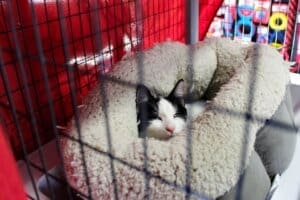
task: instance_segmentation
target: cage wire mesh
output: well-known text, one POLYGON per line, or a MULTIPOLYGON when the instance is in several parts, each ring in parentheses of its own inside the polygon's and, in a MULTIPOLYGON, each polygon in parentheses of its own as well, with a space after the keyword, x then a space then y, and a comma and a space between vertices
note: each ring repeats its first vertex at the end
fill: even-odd
MULTIPOLYGON (((34 179, 32 169, 37 170, 46 175, 46 180, 50 199, 56 199, 58 194, 53 191, 52 179, 66 185, 68 199, 86 198, 91 199, 92 188, 88 188, 88 195, 83 194, 70 187, 67 182, 47 172, 47 158, 42 150, 42 145, 51 140, 55 139, 60 163, 64 163, 59 142, 59 137, 69 137, 61 131, 73 115, 76 124, 87 185, 89 186, 89 175, 86 169, 85 158, 83 147, 94 148, 81 141, 80 124, 78 118, 82 98, 100 81, 100 91, 105 105, 106 100, 105 85, 110 81, 132 87, 137 87, 123 81, 110 79, 104 75, 110 72, 114 64, 127 54, 138 51, 137 62, 139 66, 139 82, 143 83, 144 76, 143 67, 143 55, 142 50, 150 48, 153 44, 167 40, 195 43, 198 39, 198 16, 202 14, 197 12, 199 6, 197 1, 169 0, 161 1, 121 0, 55 1, 31 0, 27 1, 8 0, 1 1, 0 36, 1 45, 0 50, 1 72, 0 99, 0 111, 2 124, 5 128, 16 159, 24 159, 34 192, 34 196, 27 194, 29 199, 41 199, 34 179), (36 149, 40 160, 40 166, 28 159, 29 154, 36 149)), ((288 25, 288 1, 276 1, 276 6, 271 9, 272 1, 266 1, 250 6, 253 1, 225 1, 208 31, 208 36, 218 36, 262 43, 268 43, 281 50, 286 59, 290 58, 294 34, 295 18, 288 25), (278 12, 279 18, 269 23, 268 19, 278 12)), ((161 178, 161 181, 186 192, 186 198, 189 199, 191 194, 196 194, 200 198, 208 199, 205 195, 191 189, 191 155, 192 143, 189 131, 186 138, 188 146, 186 155, 188 159, 186 166, 186 185, 179 186, 160 177, 156 177, 147 170, 147 140, 143 141, 144 151, 144 166, 145 190, 149 191, 149 179, 154 178, 161 178)), ((252 101, 254 97, 256 74, 255 67, 258 63, 254 63, 248 93, 249 102, 247 112, 241 114, 249 121, 257 120, 262 121, 267 120, 258 116, 252 116, 252 101)), ((106 123, 107 138, 111 146, 109 114, 104 105, 106 123)), ((111 176, 115 178, 114 165, 115 158, 111 155, 107 155, 110 159, 111 176)), ((228 111, 220 107, 218 111, 238 117, 241 113, 232 110, 228 111)), ((272 123, 279 128, 290 129, 294 127, 278 122, 272 123)), ((116 185, 118 181, 116 177, 113 182, 114 188, 114 198, 119 199, 116 185)), ((239 185, 236 199, 241 199, 240 192, 242 188, 243 181, 239 181, 239 185)), ((244 137, 247 138, 249 123, 245 123, 244 137)), ((192 80, 194 73, 190 73, 188 79, 192 80)), ((245 154, 246 147, 241 150, 241 155, 245 154)), ((123 164, 135 168, 124 161, 123 164)), ((218 3, 212 1, 211 6, 218 3)), ((245 165, 244 158, 241 166, 245 165)), ((191 55, 190 60, 194 59, 191 55)))

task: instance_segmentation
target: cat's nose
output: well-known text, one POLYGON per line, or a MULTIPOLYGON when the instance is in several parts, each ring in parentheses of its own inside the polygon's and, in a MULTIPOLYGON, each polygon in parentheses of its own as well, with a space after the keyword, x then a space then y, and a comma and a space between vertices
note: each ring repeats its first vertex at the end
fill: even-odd
POLYGON ((175 128, 176 127, 172 127, 168 126, 166 127, 166 131, 172 134, 174 132, 175 128))

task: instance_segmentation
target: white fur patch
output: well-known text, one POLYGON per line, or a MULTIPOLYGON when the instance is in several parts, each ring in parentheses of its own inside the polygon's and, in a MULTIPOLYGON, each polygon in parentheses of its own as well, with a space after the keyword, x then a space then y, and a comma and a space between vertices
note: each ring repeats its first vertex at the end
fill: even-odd
POLYGON ((185 106, 187 110, 187 112, 188 120, 192 121, 194 120, 204 112, 207 106, 207 103, 203 101, 197 101, 195 102, 194 102, 190 104, 186 104, 186 106, 185 106))
POLYGON ((184 119, 180 117, 175 117, 176 112, 176 108, 167 100, 163 98, 161 98, 158 103, 158 114, 160 118, 161 119, 156 119, 151 121, 149 126, 147 128, 147 136, 149 137, 153 137, 159 139, 167 139, 174 135, 175 135, 181 132, 185 127, 186 123, 184 119), (174 129, 174 131, 172 134, 166 130, 168 127, 174 129))

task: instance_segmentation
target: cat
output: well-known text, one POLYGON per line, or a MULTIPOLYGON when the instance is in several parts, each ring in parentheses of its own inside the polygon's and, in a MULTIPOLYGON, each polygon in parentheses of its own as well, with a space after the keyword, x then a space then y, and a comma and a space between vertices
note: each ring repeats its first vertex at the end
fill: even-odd
POLYGON ((182 79, 177 82, 172 90, 168 96, 164 97, 160 96, 156 97, 151 92, 146 86, 142 85, 138 85, 136 91, 136 99, 137 113, 138 127, 139 137, 151 137, 162 140, 167 140, 173 136, 178 134, 183 131, 186 127, 187 123, 187 119, 194 119, 199 113, 203 112, 205 107, 203 103, 199 103, 186 105, 184 99, 185 93, 185 89, 184 80, 182 79), (191 115, 188 115, 187 110, 189 110, 191 115))

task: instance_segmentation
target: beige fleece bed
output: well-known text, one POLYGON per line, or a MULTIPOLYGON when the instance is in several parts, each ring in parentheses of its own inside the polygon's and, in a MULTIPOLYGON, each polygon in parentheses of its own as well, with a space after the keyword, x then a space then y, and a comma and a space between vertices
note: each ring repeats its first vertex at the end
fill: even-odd
MULTIPOLYGON (((152 49, 143 52, 143 73, 144 83, 148 86, 163 94, 169 92, 177 81, 182 78, 188 80, 189 72, 193 71, 192 81, 188 81, 194 98, 199 98, 204 95, 210 99, 208 107, 204 113, 194 120, 190 133, 192 144, 188 146, 192 153, 192 162, 188 165, 192 197, 197 198, 205 196, 215 198, 222 195, 236 184, 240 175, 247 165, 254 146, 255 137, 258 130, 265 124, 261 121, 251 121, 248 127, 249 132, 245 134, 246 121, 243 113, 250 110, 253 115, 268 119, 275 113, 284 96, 286 87, 288 83, 288 65, 282 59, 277 51, 266 45, 250 44, 243 44, 225 39, 211 39, 199 43, 192 47, 176 42, 167 42, 155 45, 152 49), (245 163, 241 164, 241 153, 244 153, 245 163), (244 152, 241 147, 246 147, 244 152), (251 103, 249 107, 249 98, 251 103)), ((147 169, 150 175, 146 184, 143 139, 138 138, 136 118, 135 97, 135 87, 130 86, 139 83, 139 72, 137 56, 133 55, 125 58, 117 64, 109 75, 113 79, 121 80, 117 83, 107 78, 104 87, 97 87, 91 91, 84 101, 84 105, 81 109, 79 117, 82 141, 88 145, 83 148, 90 188, 93 199, 113 199, 116 192, 120 199, 142 199, 146 197, 145 188, 148 187, 150 199, 183 199, 186 195, 184 188, 186 184, 188 155, 187 150, 187 133, 182 134, 167 141, 161 141, 153 139, 147 139, 147 169), (105 110, 104 105, 107 111, 109 127, 106 126, 105 110), (100 96, 106 94, 105 99, 100 96), (106 134, 109 129, 110 135, 106 134)), ((88 195, 88 191, 80 144, 63 136, 61 140, 67 178, 71 186, 88 195)), ((78 133, 73 119, 69 124, 67 134, 73 138, 78 139, 78 133)))

